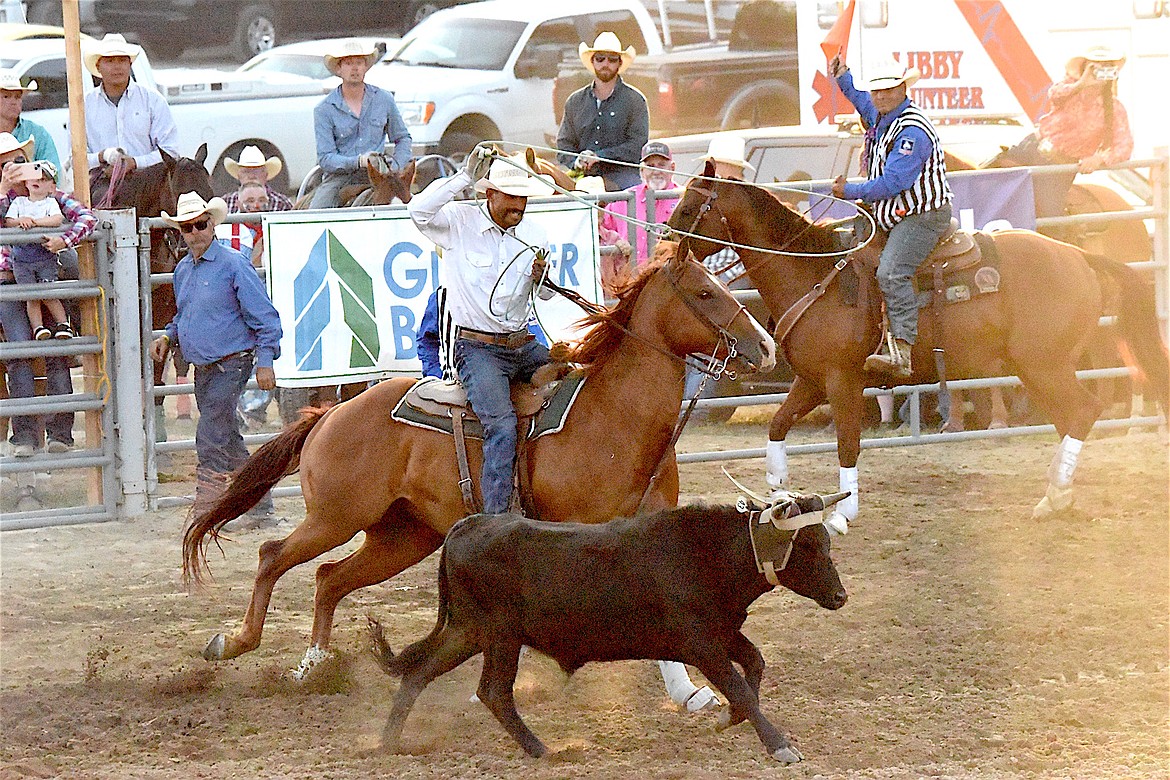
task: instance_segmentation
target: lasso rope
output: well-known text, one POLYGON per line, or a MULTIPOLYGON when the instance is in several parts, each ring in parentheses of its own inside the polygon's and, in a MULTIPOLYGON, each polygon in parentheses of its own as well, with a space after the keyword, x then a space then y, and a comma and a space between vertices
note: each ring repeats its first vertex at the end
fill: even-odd
MULTIPOLYGON (((594 200, 588 200, 580 196, 578 191, 566 190, 546 175, 545 180, 554 190, 596 211, 604 211, 624 221, 654 233, 657 238, 663 238, 668 229, 671 234, 702 240, 736 250, 742 250, 793 257, 838 257, 841 251, 820 253, 798 252, 742 244, 726 239, 721 239, 676 229, 670 229, 659 223, 651 223, 630 216, 608 211, 594 200)), ((867 245, 876 234, 876 224, 872 216, 853 202, 829 194, 815 193, 809 190, 772 185, 764 186, 742 181, 681 172, 601 157, 596 157, 598 161, 608 162, 623 166, 656 171, 694 180, 760 187, 770 192, 777 191, 789 192, 806 196, 817 196, 828 202, 837 202, 848 206, 870 223, 869 237, 850 251, 855 251, 867 245)), ((490 141, 494 145, 516 147, 558 153, 562 150, 514 142, 490 141)), ((530 173, 534 172, 504 155, 497 155, 496 159, 530 173)), ((476 200, 481 200, 477 191, 476 200)))

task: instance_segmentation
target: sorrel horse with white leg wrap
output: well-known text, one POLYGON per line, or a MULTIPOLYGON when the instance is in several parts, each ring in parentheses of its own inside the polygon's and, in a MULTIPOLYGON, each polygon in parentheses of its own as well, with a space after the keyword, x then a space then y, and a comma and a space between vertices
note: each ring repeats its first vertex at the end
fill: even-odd
MULTIPOLYGON (((1004 366, 1017 375, 1033 400, 1052 418, 1061 440, 1050 471, 1048 490, 1034 512, 1037 517, 1072 505, 1072 477, 1081 446, 1101 412, 1102 405, 1075 377, 1076 363, 1096 330, 1107 299, 1119 295, 1119 332, 1165 414, 1170 394, 1170 366, 1155 312, 1153 286, 1128 266, 1024 229, 989 234, 998 260, 998 291, 942 308, 939 329, 924 309, 912 362, 915 372, 908 383, 937 382, 932 348, 943 347, 948 377, 967 378, 996 376, 1004 366)), ((746 272, 777 320, 776 341, 797 377, 770 425, 766 459, 767 483, 777 489, 789 480, 785 438, 792 425, 827 399, 836 421, 841 490, 854 491, 854 496, 837 505, 829 522, 841 532, 856 517, 862 400, 866 379, 862 366, 881 338, 880 293, 873 275, 862 270, 863 252, 874 258, 884 244, 882 235, 851 257, 839 247, 833 226, 815 224, 758 186, 715 179, 709 163, 703 180, 692 181, 671 218, 669 227, 683 234, 683 246, 701 258, 716 252, 724 241, 736 244, 746 272), (844 291, 848 285, 857 293, 853 301, 844 291)))
MULTIPOLYGON (((234 477, 222 497, 187 527, 183 543, 183 575, 198 582, 206 566, 205 551, 228 522, 245 512, 283 477, 299 468, 306 509, 306 519, 284 539, 264 542, 252 596, 241 628, 234 636, 215 635, 203 653, 208 660, 230 659, 257 648, 274 585, 286 571, 365 533, 362 547, 342 560, 324 563, 318 568, 311 645, 302 664, 302 672, 324 657, 338 601, 353 590, 391 578, 439 548, 448 529, 465 515, 453 436, 394 420, 390 413, 416 380, 400 378, 382 382, 354 399, 327 410, 313 409, 256 452, 234 477)), ((642 509, 648 512, 678 504, 678 477, 673 444, 682 398, 687 354, 702 353, 738 371, 770 370, 776 360, 773 339, 702 265, 689 258, 671 257, 651 265, 620 294, 616 306, 587 316, 588 331, 579 343, 554 346, 554 358, 581 365, 587 375, 560 432, 530 441, 526 472, 539 520, 601 522, 642 509)), ((479 441, 468 441, 469 466, 477 491, 481 462, 479 441)))

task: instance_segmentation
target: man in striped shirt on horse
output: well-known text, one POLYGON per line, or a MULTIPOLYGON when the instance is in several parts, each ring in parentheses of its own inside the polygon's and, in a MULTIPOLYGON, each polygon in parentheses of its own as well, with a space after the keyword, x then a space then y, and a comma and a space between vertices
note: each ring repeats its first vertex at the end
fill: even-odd
POLYGON ((943 151, 937 134, 927 116, 907 96, 907 90, 919 78, 918 70, 891 63, 874 68, 866 91, 857 89, 845 63, 837 55, 830 63, 830 70, 844 94, 856 108, 867 130, 862 165, 868 181, 848 184, 844 176, 838 177, 832 188, 833 196, 871 202, 877 226, 888 232, 888 240, 880 256, 877 277, 886 305, 891 338, 884 339, 882 351, 866 359, 865 369, 905 378, 911 376, 911 348, 917 337, 918 304, 912 281, 916 269, 927 257, 950 224, 952 193, 947 182, 943 151))

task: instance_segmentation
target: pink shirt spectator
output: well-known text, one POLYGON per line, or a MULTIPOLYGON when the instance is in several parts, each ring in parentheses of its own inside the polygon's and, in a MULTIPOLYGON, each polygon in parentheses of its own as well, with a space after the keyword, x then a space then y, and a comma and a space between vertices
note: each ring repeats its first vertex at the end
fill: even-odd
MULTIPOLYGON (((624 240, 631 244, 638 266, 648 258, 647 240, 646 231, 641 226, 633 225, 620 217, 628 215, 628 204, 624 201, 616 201, 607 205, 599 223, 599 235, 602 243, 612 245, 619 240, 624 240), (636 244, 628 238, 631 227, 635 230, 636 244)), ((635 218, 646 222, 660 224, 668 220, 678 202, 678 198, 656 198, 654 216, 647 216, 647 196, 648 186, 644 183, 628 189, 635 193, 635 218)), ((666 189, 674 189, 673 180, 666 189)))
POLYGON ((1113 107, 1112 138, 1105 139, 1104 103, 1100 90, 1091 87, 1080 89, 1076 87, 1077 78, 1068 77, 1050 87, 1049 94, 1052 109, 1038 119, 1038 137, 1051 143, 1056 152, 1079 161, 1101 150, 1105 165, 1129 160, 1133 150, 1133 141, 1126 110, 1116 96, 1112 97, 1113 107))

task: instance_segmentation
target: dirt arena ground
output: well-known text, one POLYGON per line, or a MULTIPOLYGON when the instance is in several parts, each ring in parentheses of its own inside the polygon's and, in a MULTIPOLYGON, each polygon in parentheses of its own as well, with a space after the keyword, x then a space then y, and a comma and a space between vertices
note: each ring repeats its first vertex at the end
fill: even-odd
MULTIPOLYGON (((233 661, 210 665, 198 655, 212 633, 238 626, 252 583, 258 545, 282 530, 243 532, 212 563, 214 586, 190 595, 179 580, 182 510, 161 511, 132 522, 0 534, 2 617, 0 658, 0 779, 277 778, 661 778, 1165 778, 1170 775, 1170 548, 1167 446, 1163 433, 1145 432, 1091 439, 1080 462, 1077 511, 1039 523, 1030 519, 1055 442, 1049 437, 866 451, 862 460, 863 514, 849 535, 834 541, 834 558, 852 598, 840 612, 828 612, 784 590, 759 599, 744 629, 764 653, 763 709, 805 755, 803 764, 774 765, 747 724, 717 735, 714 715, 679 712, 665 696, 655 666, 647 662, 587 666, 567 683, 549 660, 531 654, 522 659, 517 701, 528 723, 554 752, 544 760, 528 760, 481 705, 468 702, 478 677, 478 658, 436 682, 421 697, 406 728, 407 755, 373 755, 395 686, 365 654, 365 614, 381 618, 396 649, 430 631, 435 616, 435 555, 391 582, 351 595, 338 610, 334 658, 307 683, 295 683, 287 674, 304 652, 311 618, 312 564, 285 575, 277 589, 260 650, 233 661)), ((688 430, 679 449, 761 447, 763 425, 743 422, 688 430)), ((715 464, 683 466, 684 500, 732 501, 736 495, 715 464)), ((794 488, 829 492, 837 485, 833 455, 793 457, 794 488)), ((762 485, 762 460, 731 462, 733 475, 762 485)), ((299 517, 299 499, 277 502, 284 515, 299 517)))

